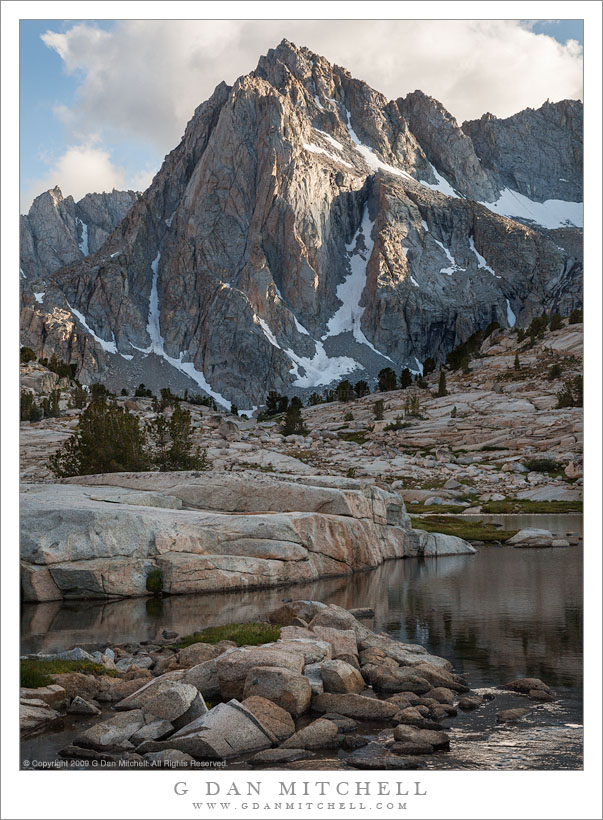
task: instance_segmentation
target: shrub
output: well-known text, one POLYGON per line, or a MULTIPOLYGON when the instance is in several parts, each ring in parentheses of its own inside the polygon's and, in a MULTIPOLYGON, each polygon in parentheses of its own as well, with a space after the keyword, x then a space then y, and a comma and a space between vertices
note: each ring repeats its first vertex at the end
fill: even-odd
POLYGON ((558 464, 556 460, 544 457, 536 457, 523 460, 523 464, 529 471, 536 472, 555 472, 558 468, 558 464))
POLYGON ((343 402, 347 402, 352 400, 355 396, 354 389, 348 379, 340 381, 337 387, 335 393, 338 401, 343 402))
POLYGON ((457 416, 457 408, 458 407, 454 406, 450 414, 452 418, 456 418, 457 416))
POLYGON ((373 413, 375 420, 382 420, 384 416, 384 400, 380 399, 375 401, 373 405, 373 413))
POLYGON ((437 397, 444 397, 448 395, 448 392, 446 386, 446 378, 445 371, 441 368, 439 379, 437 397))
POLYGON ((313 392, 310 396, 308 400, 308 401, 309 406, 315 406, 322 403, 324 401, 322 396, 315 392, 313 392))
POLYGON ((569 324, 575 324, 583 322, 583 309, 575 309, 570 313, 569 320, 569 324))
POLYGON ((53 352, 50 359, 42 358, 38 360, 41 364, 57 374, 61 378, 74 378, 76 373, 77 367, 75 364, 69 364, 63 360, 59 360, 54 352, 53 352))
POLYGON ((156 595, 157 595, 163 591, 163 572, 158 568, 154 568, 149 571, 146 578, 146 590, 156 595))
POLYGON ((414 392, 406 398, 404 406, 404 412, 406 416, 420 417, 420 398, 418 392, 414 392))
POLYGON ((478 330, 471 335, 466 341, 460 344, 447 355, 447 364, 452 370, 456 370, 464 368, 468 366, 471 356, 478 352, 484 338, 484 331, 478 330))
POLYGON ((562 371, 562 367, 560 363, 554 363, 549 369, 547 373, 547 378, 549 381, 553 381, 561 377, 562 371))
POLYGON ((79 409, 83 409, 88 402, 89 396, 88 392, 79 384, 77 384, 71 395, 70 407, 79 409))
POLYGON ((428 357, 423 364, 423 375, 426 376, 430 374, 435 371, 436 367, 436 363, 433 357, 428 357))
POLYGON ((395 390, 397 385, 397 378, 395 373, 391 368, 387 367, 378 372, 378 387, 379 391, 384 392, 395 390))
POLYGON ((287 410, 281 430, 282 434, 286 436, 294 434, 305 435, 309 432, 305 424, 301 411, 302 403, 299 398, 294 397, 291 402, 287 410))
POLYGON ((160 471, 206 470, 210 467, 205 450, 201 451, 199 447, 194 448, 190 413, 177 403, 169 421, 161 414, 147 425, 146 431, 150 437, 152 450, 151 459, 160 471))
POLYGON ((548 323, 548 319, 546 313, 544 313, 539 317, 535 317, 528 328, 527 332, 532 342, 537 338, 542 338, 547 327, 548 323))
POLYGON ((48 461, 50 467, 54 474, 60 477, 101 473, 140 471, 148 469, 149 461, 145 446, 145 436, 136 417, 130 414, 127 409, 107 404, 104 398, 92 401, 79 417, 76 431, 48 461))
POLYGON ((550 331, 555 331, 563 328, 564 326, 561 315, 557 313, 552 315, 549 326, 550 331))
POLYGON ((355 420, 354 419, 353 413, 349 412, 346 412, 343 417, 343 420, 347 422, 355 420))
POLYGON ((35 361, 36 357, 34 352, 31 348, 27 347, 20 347, 20 363, 27 363, 31 361, 35 361))
POLYGON ((142 383, 135 389, 134 396, 137 397, 146 397, 150 398, 154 396, 151 390, 145 387, 144 383, 142 383))
POLYGON ((44 417, 48 418, 53 417, 59 417, 61 413, 59 406, 60 394, 59 390, 56 389, 51 392, 49 397, 42 400, 42 410, 44 417))
POLYGON ((514 360, 514 364, 513 366, 515 371, 519 371, 521 367, 519 357, 517 352, 516 352, 514 360))
POLYGON ((578 375, 573 378, 565 381, 562 390, 557 393, 557 408, 578 407, 583 407, 583 375, 578 375))
POLYGON ((357 397, 360 398, 370 394, 370 388, 368 384, 365 380, 359 380, 354 386, 354 391, 357 397))
POLYGON ((517 335, 518 343, 520 343, 524 340, 526 336, 526 332, 524 328, 519 328, 517 332, 517 335))
POLYGON ((27 390, 21 390, 20 395, 20 420, 34 422, 41 420, 43 414, 41 408, 36 404, 33 394, 27 390))
POLYGON ((266 408, 264 415, 267 417, 273 416, 287 411, 289 405, 289 401, 288 397, 277 393, 277 392, 273 390, 268 393, 266 400, 266 408))
POLYGON ((412 425, 408 422, 403 422, 403 416, 397 415, 394 420, 394 421, 389 423, 384 427, 384 431, 396 431, 409 428, 412 425))
POLYGON ((500 329, 500 325, 497 321, 492 321, 488 326, 484 332, 484 334, 483 338, 485 339, 489 337, 494 331, 500 329))
POLYGON ((346 477, 349 478, 355 478, 356 472, 356 471, 354 467, 350 467, 346 472, 346 477))

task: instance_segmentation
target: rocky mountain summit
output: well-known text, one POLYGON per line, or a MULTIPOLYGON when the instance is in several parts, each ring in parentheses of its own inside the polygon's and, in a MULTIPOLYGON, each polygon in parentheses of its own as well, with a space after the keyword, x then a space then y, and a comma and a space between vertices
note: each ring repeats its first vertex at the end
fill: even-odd
POLYGON ((98 193, 88 194, 76 203, 72 196, 64 197, 60 188, 56 187, 37 196, 27 215, 20 216, 20 273, 25 290, 28 279, 40 280, 64 266, 81 260, 91 254, 96 253, 117 226, 140 195, 132 191, 118 191, 114 189, 111 193, 98 193))
POLYGON ((506 327, 524 325, 543 311, 567 314, 581 303, 581 103, 567 100, 500 120, 489 116, 460 126, 438 102, 417 91, 393 102, 318 55, 285 41, 261 58, 255 71, 228 86, 223 82, 195 112, 179 145, 168 155, 148 190, 135 202, 104 243, 82 258, 73 239, 72 255, 57 253, 28 275, 21 312, 22 342, 40 355, 56 355, 76 365, 80 382, 102 381, 115 388, 144 382, 155 390, 162 386, 206 392, 223 406, 258 407, 270 389, 289 394, 321 388, 345 376, 371 379, 385 366, 405 367, 419 373, 427 357, 442 361, 451 349, 494 320, 506 327), (48 272, 55 260, 65 267, 48 272))

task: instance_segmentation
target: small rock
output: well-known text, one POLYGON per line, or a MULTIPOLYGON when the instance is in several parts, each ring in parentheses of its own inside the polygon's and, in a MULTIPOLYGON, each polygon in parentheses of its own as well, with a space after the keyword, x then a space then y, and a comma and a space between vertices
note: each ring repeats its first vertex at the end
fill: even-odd
POLYGON ((333 722, 324 718, 319 718, 297 732, 281 744, 281 748, 302 749, 335 748, 340 745, 340 739, 337 725, 333 722))
POLYGON ((519 721, 532 710, 525 708, 512 708, 496 713, 496 719, 498 723, 519 721))
POLYGON ((465 711, 469 711, 474 710, 480 707, 483 703, 483 698, 479 695, 469 695, 471 696, 466 696, 460 699, 457 705, 461 709, 465 711))
POLYGON ((323 682, 325 692, 342 694, 351 693, 358 693, 364 689, 364 681, 360 672, 352 666, 342 660, 332 660, 321 663, 321 675, 323 682))
POLYGON ((101 709, 77 695, 72 701, 67 710, 68 713, 75 714, 79 714, 96 715, 101 714, 101 709))
POLYGON ((539 690, 551 694, 551 690, 542 680, 533 678, 518 678, 500 687, 502 689, 518 692, 524 694, 528 694, 532 690, 539 690))
POLYGON ((305 749, 292 749, 279 747, 275 749, 267 749, 258 753, 249 761, 251 765, 274 765, 282 763, 289 763, 304 759, 315 758, 315 754, 305 749))

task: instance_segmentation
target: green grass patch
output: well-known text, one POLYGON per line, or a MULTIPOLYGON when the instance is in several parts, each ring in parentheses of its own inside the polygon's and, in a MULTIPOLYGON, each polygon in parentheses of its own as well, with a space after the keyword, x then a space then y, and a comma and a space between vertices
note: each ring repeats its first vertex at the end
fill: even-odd
POLYGON ((541 513, 545 514, 554 513, 581 513, 583 508, 583 503, 581 500, 575 501, 537 501, 514 499, 507 499, 503 501, 493 501, 480 504, 482 512, 491 514, 518 513, 541 513))
POLYGON ((450 516, 429 516, 422 518, 411 516, 411 520, 413 528, 431 532, 437 532, 462 538, 466 540, 477 540, 487 542, 503 542, 515 535, 518 530, 503 530, 496 527, 492 524, 450 516))
POLYGON ((360 431, 353 431, 351 432, 338 432, 337 435, 338 439, 344 441, 353 442, 359 444, 364 444, 367 440, 366 434, 360 431))
POLYGON ((274 466, 270 465, 260 465, 259 463, 249 462, 241 461, 243 462, 239 462, 239 466, 245 469, 248 469, 265 473, 271 473, 275 472, 274 466))
POLYGON ((510 448, 502 446, 497 445, 487 444, 480 448, 480 452, 486 452, 505 451, 510 448))
POLYGON ((89 661, 61 660, 21 660, 20 665, 20 687, 37 688, 49 685, 54 682, 51 675, 75 672, 79 673, 100 675, 105 674, 114 677, 116 671, 106 669, 103 665, 89 661))
POLYGON ((265 623, 236 623, 227 625, 211 627, 184 637, 172 647, 176 649, 182 649, 199 642, 211 644, 215 644, 223 640, 234 641, 239 646, 255 646, 275 641, 279 639, 281 626, 265 623))
POLYGON ((453 504, 427 505, 421 504, 423 505, 412 505, 423 513, 459 513, 464 511, 465 506, 453 504))

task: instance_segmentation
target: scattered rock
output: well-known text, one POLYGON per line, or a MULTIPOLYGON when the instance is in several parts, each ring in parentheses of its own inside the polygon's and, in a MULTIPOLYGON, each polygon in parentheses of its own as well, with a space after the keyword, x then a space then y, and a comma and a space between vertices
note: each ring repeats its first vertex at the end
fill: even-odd
POLYGON ((337 725, 333 722, 323 718, 319 718, 297 732, 282 744, 280 748, 303 749, 334 748, 339 747, 340 741, 337 725))
POLYGON ((339 695, 326 693, 312 698, 312 711, 322 713, 335 712, 344 716, 362 720, 387 720, 391 718, 398 712, 398 708, 394 704, 357 694, 349 694, 339 695))
POLYGON ((66 712, 73 714, 77 714, 96 715, 101 714, 100 708, 77 695, 71 702, 66 712))
POLYGON ((479 695, 470 695, 464 697, 460 699, 457 705, 461 709, 465 711, 469 711, 474 710, 480 707, 483 703, 483 698, 479 695))
POLYGON ((497 722, 513 722, 518 721, 530 713, 531 710, 526 708, 511 708, 497 713, 496 718, 497 722))
POLYGON ((364 681, 362 676, 359 671, 349 664, 342 660, 330 660, 321 664, 320 670, 325 692, 338 694, 359 693, 364 689, 364 681))
POLYGON ((534 678, 518 678, 500 687, 502 689, 518 692, 524 694, 528 694, 533 690, 543 691, 546 693, 551 694, 551 690, 542 680, 534 678))
POLYGON ((295 732, 295 724, 289 712, 279 706, 275 703, 263 697, 255 696, 249 696, 241 704, 257 718, 259 722, 273 734, 277 738, 278 742, 283 742, 292 736, 295 732))
POLYGON ((246 698, 256 695, 272 701, 295 717, 299 716, 309 709, 312 693, 311 687, 307 678, 289 669, 278 667, 265 666, 252 668, 249 672, 245 681, 244 696, 246 698))

